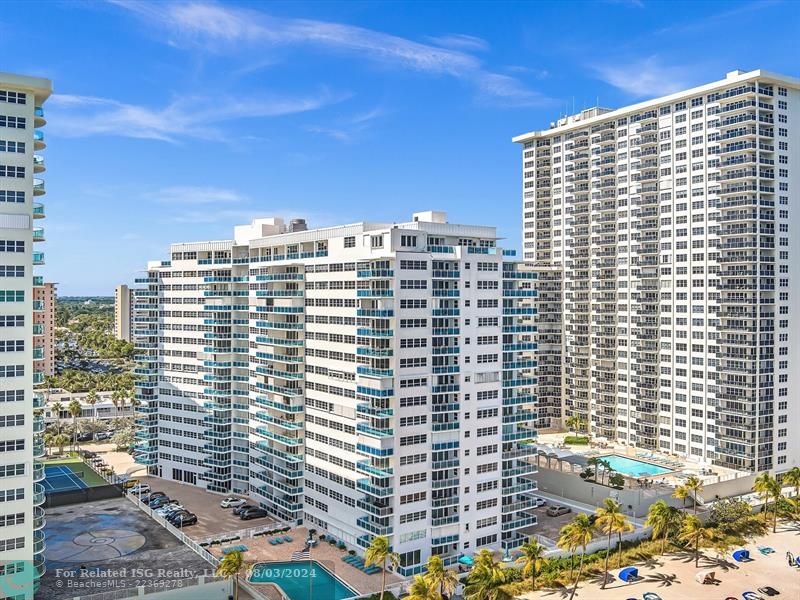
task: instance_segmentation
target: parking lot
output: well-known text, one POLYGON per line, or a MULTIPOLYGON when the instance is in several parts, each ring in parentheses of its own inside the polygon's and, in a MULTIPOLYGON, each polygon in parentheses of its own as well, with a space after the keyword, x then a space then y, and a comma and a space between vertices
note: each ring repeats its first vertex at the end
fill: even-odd
MULTIPOLYGON (((155 477, 136 477, 142 483, 148 483, 154 491, 162 491, 172 499, 177 499, 189 511, 197 515, 199 522, 195 525, 187 526, 183 531, 187 536, 197 540, 202 540, 218 534, 254 527, 266 527, 276 522, 268 517, 243 521, 237 516, 232 514, 232 509, 224 509, 220 507, 220 503, 226 496, 209 492, 195 486, 184 484, 155 477)), ((249 500, 248 504, 256 504, 249 500)))
POLYGON ((45 531, 47 541, 45 552, 47 568, 36 596, 50 600, 58 600, 140 586, 164 589, 177 588, 182 580, 213 574, 213 567, 183 544, 179 540, 124 498, 114 499, 47 509, 45 531))
MULTIPOLYGON (((536 508, 533 512, 536 516, 538 521, 536 525, 523 529, 521 532, 527 535, 536 534, 541 535, 552 540, 558 540, 560 529, 567 523, 573 519, 575 515, 574 511, 569 513, 553 517, 546 515, 547 506, 536 508)), ((548 506, 553 503, 548 501, 548 506)))

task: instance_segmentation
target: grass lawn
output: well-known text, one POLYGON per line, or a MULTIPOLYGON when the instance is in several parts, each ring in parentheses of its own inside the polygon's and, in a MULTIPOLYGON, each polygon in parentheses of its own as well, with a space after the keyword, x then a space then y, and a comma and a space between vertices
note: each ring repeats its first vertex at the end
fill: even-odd
POLYGON ((78 457, 65 458, 48 460, 44 462, 45 467, 49 466, 64 465, 69 467, 71 471, 82 474, 82 478, 88 486, 93 487, 107 485, 106 481, 89 467, 78 457))

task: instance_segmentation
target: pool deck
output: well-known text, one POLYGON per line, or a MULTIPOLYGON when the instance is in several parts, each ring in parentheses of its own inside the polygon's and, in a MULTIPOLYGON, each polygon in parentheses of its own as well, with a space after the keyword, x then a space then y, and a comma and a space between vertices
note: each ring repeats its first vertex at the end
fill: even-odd
MULTIPOLYGON (((340 550, 326 542, 320 542, 311 551, 311 559, 321 564, 330 572, 340 579, 349 587, 354 589, 359 595, 381 592, 382 576, 381 572, 370 575, 344 562, 341 558, 348 552, 340 550)), ((292 553, 305 547, 305 540, 308 535, 306 528, 298 527, 287 533, 294 541, 273 546, 269 544, 269 540, 276 536, 262 536, 232 542, 231 545, 244 544, 249 548, 243 555, 248 566, 259 562, 282 561, 290 561, 292 553)), ((273 584, 251 584, 260 591, 264 590, 270 598, 280 599, 278 593, 270 589, 273 584)), ((388 571, 386 578, 387 587, 403 579, 388 571)), ((223 548, 228 545, 210 547, 209 552, 221 558, 223 548)))

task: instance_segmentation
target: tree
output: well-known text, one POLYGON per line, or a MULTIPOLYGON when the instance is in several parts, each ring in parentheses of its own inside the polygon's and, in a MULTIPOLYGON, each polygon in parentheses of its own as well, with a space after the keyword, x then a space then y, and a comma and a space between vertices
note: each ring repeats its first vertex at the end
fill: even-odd
POLYGON ((684 519, 678 536, 680 540, 694 547, 695 557, 695 568, 699 567, 700 546, 714 542, 717 536, 715 529, 708 527, 704 527, 698 517, 694 515, 689 515, 684 519))
POLYGON ((54 445, 59 446, 59 454, 63 454, 63 448, 70 440, 69 436, 62 433, 58 433, 53 440, 54 445))
POLYGON ((793 486, 795 490, 795 497, 800 497, 800 467, 795 466, 783 475, 783 483, 789 486, 793 486))
POLYGON ((487 549, 481 549, 476 556, 472 571, 466 581, 464 596, 469 600, 512 600, 512 595, 503 588, 508 581, 508 570, 503 568, 499 562, 495 561, 493 553, 487 549))
POLYGON ((86 397, 86 402, 92 407, 93 411, 93 420, 96 420, 96 411, 94 410, 95 406, 99 399, 96 389, 91 389, 86 397))
POLYGON ((768 484, 767 490, 774 499, 773 513, 773 533, 776 532, 779 507, 780 502, 783 497, 781 483, 775 478, 771 478, 768 484))
POLYGON ((611 540, 613 535, 617 534, 620 540, 619 547, 619 553, 621 559, 621 536, 622 534, 633 530, 633 526, 628 521, 621 509, 621 505, 615 500, 611 498, 606 498, 603 502, 602 506, 597 508, 595 512, 597 518, 595 522, 595 527, 600 531, 607 536, 607 547, 604 570, 605 574, 601 589, 604 589, 609 578, 608 563, 609 563, 611 540))
POLYGON ((763 501, 762 511, 764 515, 764 521, 766 525, 768 521, 768 505, 771 492, 771 484, 772 478, 768 472, 763 472, 755 478, 752 490, 760 495, 763 501))
POLYGON ((399 563, 399 555, 391 550, 388 538, 385 536, 376 536, 371 542, 364 555, 365 563, 366 567, 379 564, 382 566, 382 583, 381 587, 380 600, 383 600, 386 587, 386 578, 387 564, 391 564, 395 569, 399 563))
MULTIPOLYGON (((590 457, 587 461, 587 467, 594 467, 594 482, 597 483, 597 477, 601 464, 601 459, 598 457, 590 457)), ((587 482, 589 478, 587 475, 587 482)), ((589 469, 586 470, 589 471, 589 469)))
POLYGON ((233 578, 234 600, 238 600, 239 574, 243 567, 245 567, 245 563, 243 553, 237 550, 232 550, 223 556, 216 570, 216 575, 227 580, 233 578))
POLYGON ((521 555, 517 558, 517 562, 522 564, 522 574, 524 577, 531 576, 531 590, 535 592, 536 586, 536 575, 546 563, 547 559, 543 557, 547 549, 538 543, 538 541, 532 536, 528 542, 524 544, 520 547, 521 555))
POLYGON ((567 544, 573 553, 580 547, 582 551, 580 558, 578 574, 576 575, 574 586, 569 599, 573 600, 582 572, 587 547, 594 537, 594 526, 590 520, 588 515, 584 513, 578 513, 569 524, 567 544))
POLYGON ((135 436, 134 432, 130 427, 125 429, 121 430, 114 434, 111 439, 112 443, 114 443, 117 449, 130 447, 135 441, 135 436))
POLYGON ((682 500, 682 505, 685 509, 685 501, 689 496, 689 490, 685 485, 681 485, 676 487, 671 497, 682 500))
POLYGON ((750 504, 745 501, 736 499, 723 499, 713 503, 710 512, 710 521, 718 525, 722 525, 734 523, 751 515, 752 512, 750 504))
POLYGON ((556 543, 557 547, 568 552, 570 556, 570 570, 569 579, 572 579, 574 571, 574 548, 572 545, 573 540, 572 533, 572 522, 563 525, 559 532, 559 538, 556 543))
POLYGON ((625 486, 625 480, 624 476, 618 473, 613 473, 609 478, 609 485, 616 488, 621 489, 625 486))
POLYGON ((427 577, 420 575, 416 575, 408 591, 409 594, 406 598, 406 600, 441 600, 441 596, 437 590, 436 585, 427 577))
POLYGON ((680 526, 680 522, 682 518, 682 514, 680 510, 674 507, 669 506, 664 500, 658 500, 649 507, 645 525, 652 528, 651 537, 654 540, 661 538, 662 540, 661 554, 665 552, 667 539, 676 533, 680 526))
POLYGON ((441 598, 449 598, 455 590, 458 584, 458 579, 455 573, 451 570, 445 569, 442 559, 438 555, 433 555, 428 558, 426 569, 426 577, 433 587, 438 588, 438 593, 441 598))
POLYGON ((55 416, 56 419, 57 433, 61 433, 61 414, 63 410, 63 406, 61 402, 57 401, 51 405, 51 414, 55 416))
POLYGON ((49 455, 50 450, 54 444, 55 435, 51 433, 45 433, 43 437, 43 441, 47 452, 49 455))
POLYGON ((70 401, 68 408, 68 413, 72 416, 73 424, 73 443, 72 441, 73 449, 77 444, 77 425, 76 421, 77 417, 81 415, 82 411, 82 407, 80 402, 76 398, 70 401))
POLYGON ((699 494, 703 489, 703 483, 697 476, 693 475, 688 478, 684 484, 688 492, 691 496, 693 500, 693 511, 695 515, 697 512, 697 506, 698 502, 697 498, 699 494))
POLYGON ((601 476, 601 484, 604 484, 605 477, 610 473, 611 469, 611 464, 606 460, 601 458, 599 461, 599 465, 603 467, 603 472, 601 476))

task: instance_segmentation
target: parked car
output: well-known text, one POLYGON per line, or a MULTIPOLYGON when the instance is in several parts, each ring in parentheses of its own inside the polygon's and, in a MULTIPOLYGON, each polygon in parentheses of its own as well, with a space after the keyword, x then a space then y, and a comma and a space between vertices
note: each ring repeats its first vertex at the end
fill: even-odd
POLYGON ((193 513, 187 512, 182 512, 173 517, 170 522, 176 527, 180 528, 181 527, 197 524, 198 520, 197 515, 193 513))
POLYGON ((127 490, 129 490, 133 488, 138 486, 139 482, 137 479, 125 479, 125 475, 121 475, 120 477, 123 481, 123 488, 127 490))
POLYGON ((97 458, 97 453, 90 451, 86 450, 82 450, 81 452, 82 456, 83 456, 88 459, 92 459, 97 458))
POLYGON ((244 511, 239 515, 241 520, 248 520, 256 518, 262 518, 267 516, 268 514, 264 509, 257 507, 251 507, 244 511))
POLYGON ((185 510, 185 507, 179 503, 174 504, 169 504, 162 507, 156 510, 155 513, 165 518, 167 518, 171 516, 175 513, 185 510))
POLYGON ((251 508, 255 508, 255 506, 250 504, 243 504, 233 509, 232 513, 235 515, 241 515, 242 512, 251 508))
POLYGON ((77 441, 80 442, 85 442, 90 441, 94 438, 94 434, 90 432, 86 432, 82 433, 79 433, 77 437, 77 441))
POLYGON ((547 508, 546 514, 549 516, 558 516, 569 513, 573 510, 569 507, 561 505, 554 505, 547 508))
POLYGON ((223 508, 235 508, 246 504, 246 500, 240 498, 232 497, 227 497, 220 502, 220 506, 223 508))
POLYGON ((543 507, 547 505, 547 502, 542 498, 537 497, 536 499, 535 497, 535 507, 538 508, 543 507))
POLYGON ((159 497, 166 497, 166 493, 159 491, 155 491, 145 495, 140 498, 141 501, 145 503, 149 503, 150 501, 155 499, 159 497))
POLYGON ((95 434, 95 439, 98 441, 111 439, 113 437, 113 433, 111 432, 97 432, 99 433, 95 434))
POLYGON ((149 501, 148 506, 152 509, 156 509, 171 503, 171 499, 166 496, 162 496, 156 498, 149 501))
MULTIPOLYGON (((146 483, 133 483, 135 484, 129 488, 128 492, 134 494, 143 494, 148 493, 152 490, 150 484, 146 483)), ((127 487, 127 483, 131 482, 125 482, 127 487)))

